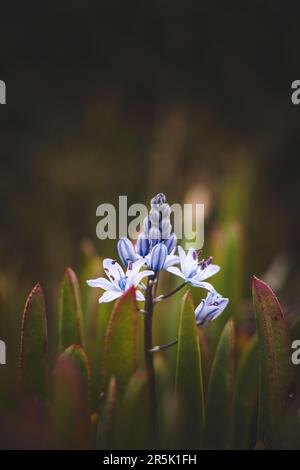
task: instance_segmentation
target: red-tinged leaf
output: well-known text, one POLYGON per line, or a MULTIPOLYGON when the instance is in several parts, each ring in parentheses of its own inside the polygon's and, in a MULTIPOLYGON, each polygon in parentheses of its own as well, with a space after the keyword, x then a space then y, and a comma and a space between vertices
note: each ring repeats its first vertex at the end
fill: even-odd
POLYGON ((233 321, 231 320, 225 326, 220 338, 213 363, 209 382, 206 409, 204 436, 204 447, 211 449, 226 449, 230 448, 232 439, 231 413, 232 409, 233 381, 234 363, 234 348, 235 338, 233 321))
POLYGON ((23 395, 34 395, 42 397, 45 396, 47 388, 47 376, 48 372, 47 355, 47 326, 44 297, 41 287, 38 283, 31 292, 26 302, 22 322, 20 356, 20 381, 23 395))
POLYGON ((119 299, 115 305, 106 331, 105 338, 102 378, 103 389, 105 390, 112 375, 116 378, 121 396, 122 395, 137 367, 137 352, 138 344, 137 340, 138 322, 138 318, 135 289, 131 288, 119 299))
POLYGON ((67 268, 64 276, 61 294, 59 314, 59 347, 60 353, 72 344, 82 344, 82 316, 79 287, 77 277, 75 273, 71 268, 67 268))
POLYGON ((87 357, 84 351, 80 345, 72 345, 59 356, 56 363, 53 375, 53 413, 52 418, 53 444, 56 448, 67 449, 85 449, 90 447, 91 429, 91 425, 89 411, 89 369, 87 357))
POLYGON ((290 357, 290 341, 288 335, 283 312, 276 296, 269 286, 262 281, 254 277, 252 286, 253 290, 253 296, 254 310, 258 335, 259 361, 260 370, 259 397, 258 440, 264 442, 267 448, 276 448, 280 441, 281 427, 284 417, 287 405, 289 393, 292 382, 292 371, 290 357))

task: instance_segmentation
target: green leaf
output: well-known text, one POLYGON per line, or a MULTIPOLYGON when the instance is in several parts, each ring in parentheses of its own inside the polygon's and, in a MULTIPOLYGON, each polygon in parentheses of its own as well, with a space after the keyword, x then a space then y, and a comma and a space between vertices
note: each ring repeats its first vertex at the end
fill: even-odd
POLYGON ((103 379, 102 384, 104 391, 113 375, 116 378, 121 397, 126 388, 130 379, 135 371, 137 366, 137 339, 138 317, 135 293, 135 289, 131 288, 121 297, 115 305, 106 331, 105 338, 104 353, 102 375, 103 379))
POLYGON ((240 225, 236 223, 227 223, 219 230, 214 233, 212 249, 213 258, 215 263, 221 266, 221 271, 216 275, 211 280, 216 290, 224 297, 229 298, 229 303, 224 312, 214 321, 209 323, 206 327, 208 339, 212 353, 214 353, 216 349, 220 336, 228 320, 232 317, 236 326, 240 325, 242 321, 241 312, 239 305, 241 296, 243 248, 243 244, 242 231, 240 225))
POLYGON ((80 273, 79 284, 80 285, 81 301, 83 316, 83 327, 84 337, 89 334, 89 324, 91 316, 94 316, 97 309, 99 305, 98 301, 100 294, 99 289, 92 288, 85 282, 89 279, 94 279, 103 276, 102 264, 101 259, 95 256, 85 256, 83 268, 80 273))
POLYGON ((175 388, 176 394, 182 402, 184 410, 185 422, 185 426, 187 430, 186 437, 190 443, 195 444, 200 438, 203 424, 204 414, 203 386, 202 379, 201 360, 194 309, 191 293, 189 291, 184 295, 183 300, 179 326, 177 355, 176 374, 175 388))
POLYGON ((80 300, 80 295, 77 277, 73 270, 71 268, 67 268, 64 276, 61 294, 59 314, 59 348, 60 352, 64 350, 72 344, 82 344, 82 334, 81 330, 82 320, 82 314, 80 300))
MULTIPOLYGON (((99 304, 97 301, 97 309, 91 314, 89 321, 87 339, 87 345, 86 347, 91 369, 92 382, 91 383, 91 389, 92 409, 96 410, 99 403, 99 397, 101 385, 101 365, 103 361, 104 349, 104 339, 108 323, 111 317, 112 305, 109 303, 105 303, 99 304)), ((97 289, 90 289, 94 291, 97 289)))
POLYGON ((152 422, 150 412, 148 391, 146 374, 144 370, 137 370, 130 380, 122 401, 119 426, 118 441, 118 446, 127 449, 138 449, 153 448, 156 436, 153 435, 152 430, 152 422))
POLYGON ((258 352, 257 339, 256 334, 248 343, 242 353, 239 364, 234 392, 233 407, 234 444, 234 448, 239 449, 253 449, 256 441, 255 439, 257 415, 258 385, 259 372, 258 365, 258 352))
POLYGON ((101 409, 100 415, 97 427, 96 446, 98 450, 112 449, 115 431, 115 426, 117 402, 117 385, 115 377, 111 377, 108 388, 107 394, 105 398, 105 401, 101 409))
POLYGON ((252 283, 254 310, 258 335, 259 357, 260 374, 259 397, 258 436, 258 441, 263 443, 269 448, 276 448, 280 438, 280 427, 285 414, 290 389, 292 381, 292 370, 290 358, 290 341, 288 336, 283 312, 277 299, 271 288, 262 281, 254 277, 252 283))
POLYGON ((231 321, 226 324, 221 335, 212 366, 211 374, 208 389, 204 435, 204 442, 205 448, 218 449, 230 448, 231 442, 231 415, 233 387, 234 335, 234 329, 233 322, 231 321))
POLYGON ((47 389, 47 376, 48 372, 47 355, 48 342, 47 335, 47 326, 44 297, 41 287, 38 283, 33 289, 30 294, 25 305, 22 323, 20 354, 20 375, 22 391, 26 395, 36 395, 41 397, 45 396, 47 389))
POLYGON ((80 345, 71 345, 58 357, 53 374, 53 408, 52 423, 54 446, 63 449, 85 449, 90 447, 91 427, 89 412, 89 369, 87 357, 84 351, 80 345))

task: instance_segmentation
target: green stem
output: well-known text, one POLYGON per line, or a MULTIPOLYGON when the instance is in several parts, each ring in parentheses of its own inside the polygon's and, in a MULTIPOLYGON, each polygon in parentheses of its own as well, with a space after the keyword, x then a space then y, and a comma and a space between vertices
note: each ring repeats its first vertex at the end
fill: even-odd
POLYGON ((168 298, 176 293, 180 290, 185 286, 186 286, 187 282, 185 280, 185 282, 181 284, 176 288, 172 291, 167 294, 158 296, 158 297, 153 300, 154 303, 156 303, 160 301, 168 298))
POLYGON ((157 426, 157 403, 156 394, 155 375, 154 366, 153 355, 150 351, 152 348, 152 330, 153 308, 154 307, 153 298, 156 292, 157 282, 152 282, 157 280, 157 275, 148 278, 145 300, 144 332, 144 348, 145 366, 146 370, 148 387, 150 406, 150 412, 152 423, 152 430, 154 434, 154 438, 156 436, 157 426))

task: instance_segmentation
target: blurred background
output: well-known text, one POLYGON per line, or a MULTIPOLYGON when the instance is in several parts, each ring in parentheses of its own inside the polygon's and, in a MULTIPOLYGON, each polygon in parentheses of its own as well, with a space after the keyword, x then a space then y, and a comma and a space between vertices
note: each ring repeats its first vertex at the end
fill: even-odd
POLYGON ((67 265, 78 268, 83 246, 92 243, 99 254, 115 256, 115 242, 100 242, 96 236, 96 207, 103 202, 117 203, 119 195, 128 194, 128 203, 145 202, 157 192, 166 192, 169 202, 203 202, 206 208, 205 255, 216 228, 228 223, 238 227, 243 246, 245 296, 250 295, 250 279, 253 274, 263 277, 278 291, 287 309, 294 313, 299 311, 299 189, 300 108, 291 103, 291 82, 300 78, 299 2, 268 1, 234 2, 194 1, 183 2, 159 0, 150 2, 54 2, 33 8, 28 5, 12 9, 1 7, 0 28, 0 77, 7 84, 7 104, 0 107, 0 203, 1 207, 0 280, 10 311, 21 309, 27 294, 38 280, 43 284, 50 313, 55 307, 55 292, 67 265))

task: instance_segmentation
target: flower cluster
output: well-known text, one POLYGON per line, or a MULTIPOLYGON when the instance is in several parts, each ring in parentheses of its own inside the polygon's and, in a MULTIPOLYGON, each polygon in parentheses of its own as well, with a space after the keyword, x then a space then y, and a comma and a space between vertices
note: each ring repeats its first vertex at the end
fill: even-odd
MULTIPOLYGON (((196 325, 201 325, 218 317, 224 310, 228 303, 228 299, 224 298, 214 290, 213 286, 206 280, 218 272, 221 268, 213 263, 211 258, 199 260, 199 253, 194 248, 190 248, 186 254, 181 246, 177 246, 177 240, 170 221, 170 207, 166 200, 165 195, 160 193, 151 200, 151 209, 143 224, 143 230, 140 234, 135 245, 126 237, 121 238, 118 243, 118 254, 126 269, 126 273, 117 261, 109 258, 103 260, 103 267, 108 279, 102 277, 97 279, 87 281, 89 286, 104 289, 104 294, 100 297, 99 302, 110 302, 119 297, 133 285, 136 289, 136 295, 137 301, 145 301, 143 291, 145 287, 141 280, 147 277, 154 280, 160 271, 165 270, 183 279, 183 283, 180 288, 188 284, 195 287, 202 287, 208 291, 207 297, 200 302, 195 311, 196 325)), ((159 301, 168 297, 173 293, 157 297, 154 301, 159 301)), ((178 288, 172 293, 177 292, 178 288)))

